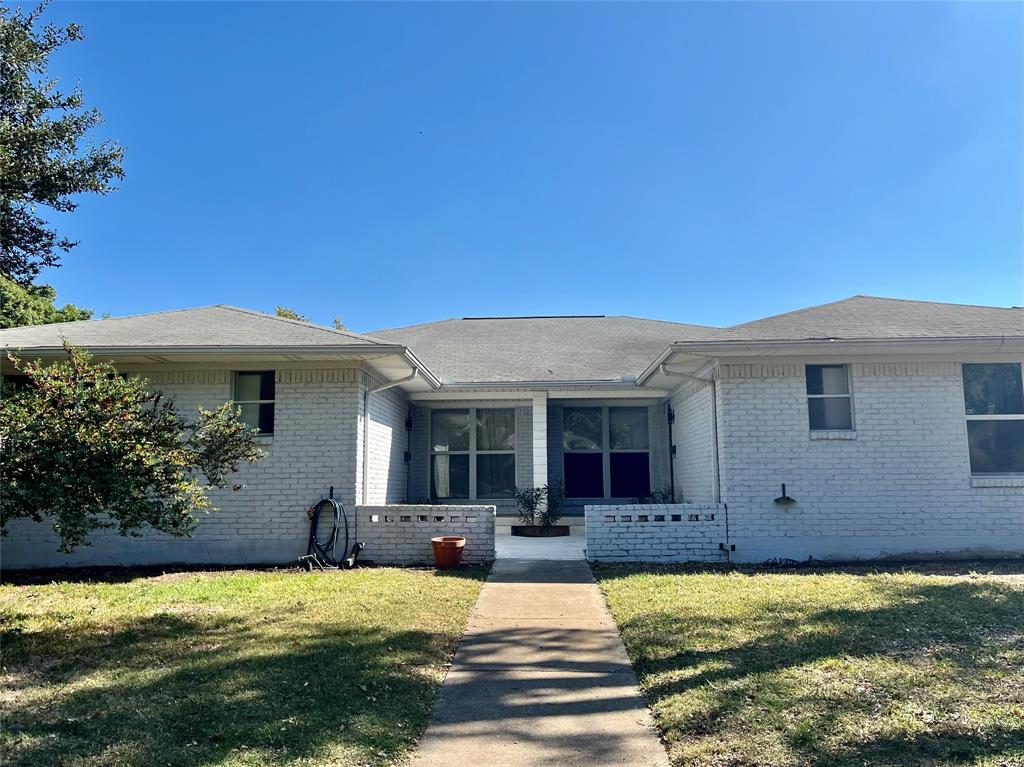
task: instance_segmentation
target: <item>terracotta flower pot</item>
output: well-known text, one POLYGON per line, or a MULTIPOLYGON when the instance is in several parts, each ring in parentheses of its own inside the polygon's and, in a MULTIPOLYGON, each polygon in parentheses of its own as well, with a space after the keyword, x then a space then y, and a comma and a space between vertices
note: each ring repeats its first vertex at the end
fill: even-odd
POLYGON ((460 563, 466 540, 463 536, 440 536, 431 539, 436 565, 439 569, 449 569, 457 567, 460 563))

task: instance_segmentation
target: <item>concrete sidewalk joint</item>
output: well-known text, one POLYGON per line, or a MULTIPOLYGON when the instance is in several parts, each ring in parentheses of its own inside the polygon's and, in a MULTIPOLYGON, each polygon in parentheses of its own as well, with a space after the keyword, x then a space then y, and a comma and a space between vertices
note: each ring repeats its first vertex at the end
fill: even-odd
POLYGON ((497 767, 582 766, 668 767, 668 760, 648 710, 639 695, 633 671, 620 638, 586 561, 498 559, 481 593, 445 681, 431 723, 412 762, 414 767, 447 767, 453 763, 490 764, 497 767))

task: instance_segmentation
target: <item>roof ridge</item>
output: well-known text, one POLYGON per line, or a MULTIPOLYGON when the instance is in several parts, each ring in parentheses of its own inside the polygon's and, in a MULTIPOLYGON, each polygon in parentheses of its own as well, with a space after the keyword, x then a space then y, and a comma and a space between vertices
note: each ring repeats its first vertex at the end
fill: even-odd
POLYGON ((273 314, 226 304, 217 304, 214 308, 221 308, 254 316, 288 323, 360 340, 364 340, 383 345, 383 341, 369 336, 353 333, 349 331, 343 331, 311 322, 283 317, 273 314))
POLYGON ((1023 307, 1013 306, 998 306, 968 303, 962 303, 924 299, 914 299, 858 294, 850 298, 865 298, 875 300, 888 301, 906 303, 918 303, 945 306, 951 306, 992 309, 1012 311, 1021 309, 1023 307))
POLYGON ((188 307, 184 308, 163 310, 152 312, 140 312, 126 315, 91 318, 84 320, 72 320, 53 323, 43 323, 36 325, 15 326, 11 328, 2 328, 1 330, 10 330, 16 327, 20 328, 29 327, 52 327, 60 325, 80 325, 84 323, 105 322, 168 314, 185 312, 222 307, 224 305, 216 304, 194 307, 188 307))
POLYGON ((795 315, 830 306, 841 304, 852 301, 858 298, 872 298, 868 296, 858 295, 854 295, 846 298, 789 311, 763 317, 723 328, 729 330, 783 317, 795 315))
POLYGON ((718 330, 725 329, 718 326, 708 325, 693 323, 682 322, 652 318, 640 317, 633 315, 612 315, 609 317, 628 319, 648 322, 706 329, 718 330))
POLYGON ((414 323, 407 325, 385 328, 380 328, 374 331, 370 333, 388 332, 404 330, 415 328, 441 324, 447 322, 457 322, 462 320, 459 318, 452 317, 440 320, 435 320, 423 323, 414 323))

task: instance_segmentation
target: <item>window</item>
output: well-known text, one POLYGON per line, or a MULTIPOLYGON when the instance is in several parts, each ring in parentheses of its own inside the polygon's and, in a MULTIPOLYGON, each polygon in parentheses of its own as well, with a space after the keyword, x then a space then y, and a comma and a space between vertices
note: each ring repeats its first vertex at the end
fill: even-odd
POLYGON ((259 434, 274 434, 275 371, 247 371, 234 373, 234 401, 241 411, 241 420, 249 426, 258 430, 259 434))
POLYGON ((1022 367, 1020 363, 994 363, 990 364, 962 364, 962 370, 970 463, 972 474, 1024 473, 1024 387, 1022 383, 1022 367))
POLYGON ((815 431, 824 430, 829 431, 853 430, 853 419, 848 366, 844 364, 832 364, 830 365, 807 365, 805 370, 810 430, 815 431))
POLYGON ((642 407, 566 407, 563 412, 564 477, 566 496, 570 498, 629 498, 647 496, 650 492, 650 472, 648 408, 642 407))
POLYGON ((467 409, 436 409, 431 411, 431 494, 434 499, 495 499, 512 497, 515 485, 515 411, 511 408, 471 408, 467 409))

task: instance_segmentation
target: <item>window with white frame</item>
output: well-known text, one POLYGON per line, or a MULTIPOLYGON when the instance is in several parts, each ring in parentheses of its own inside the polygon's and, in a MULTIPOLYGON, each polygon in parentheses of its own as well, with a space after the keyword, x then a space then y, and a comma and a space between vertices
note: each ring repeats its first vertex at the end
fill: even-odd
POLYGON ((962 364, 962 372, 971 474, 1011 474, 1024 473, 1024 386, 1022 382, 1022 364, 1008 363, 962 364))
POLYGON ((631 498, 647 496, 650 492, 650 445, 647 407, 584 406, 563 408, 563 460, 565 493, 568 498, 631 498))
POLYGON ((809 420, 809 426, 811 431, 853 431, 853 413, 848 364, 827 364, 825 365, 806 365, 805 370, 809 420))
POLYGON ((430 422, 431 444, 431 495, 434 500, 455 499, 499 499, 513 497, 515 485, 515 412, 513 408, 467 408, 463 409, 432 409, 430 422))
POLYGON ((240 371, 234 373, 233 400, 241 411, 241 420, 249 426, 258 430, 259 434, 270 435, 274 433, 275 371, 240 371))

